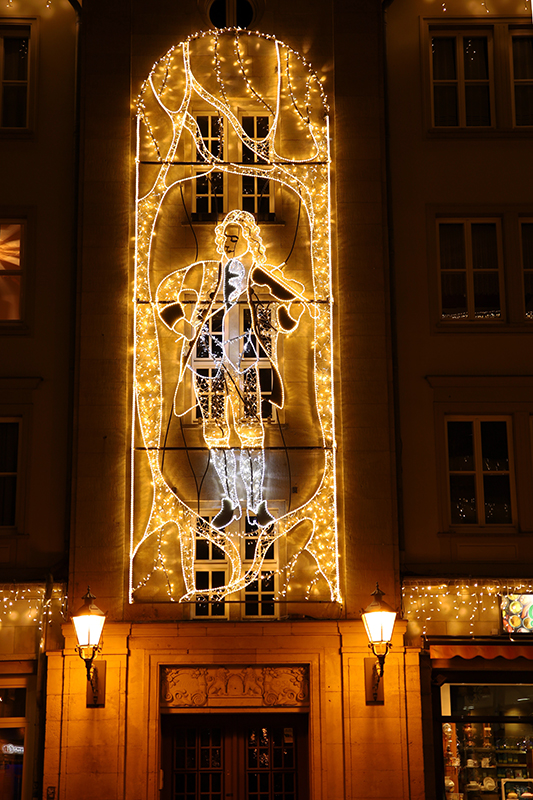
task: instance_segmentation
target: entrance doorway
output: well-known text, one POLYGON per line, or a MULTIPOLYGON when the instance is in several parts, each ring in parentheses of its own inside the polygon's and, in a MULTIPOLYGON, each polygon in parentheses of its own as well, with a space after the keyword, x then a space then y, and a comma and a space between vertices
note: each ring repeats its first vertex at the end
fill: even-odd
POLYGON ((161 800, 308 800, 308 754, 307 715, 300 714, 263 713, 259 714, 163 714, 161 719, 163 787, 160 796, 161 800))

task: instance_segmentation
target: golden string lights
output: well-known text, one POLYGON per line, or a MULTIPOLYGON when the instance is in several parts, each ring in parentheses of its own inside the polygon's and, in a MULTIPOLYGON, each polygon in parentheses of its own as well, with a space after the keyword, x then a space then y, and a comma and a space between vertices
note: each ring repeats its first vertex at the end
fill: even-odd
POLYGON ((502 598, 511 595, 533 595, 533 581, 517 579, 461 578, 447 580, 421 578, 403 580, 402 603, 404 618, 409 622, 408 636, 422 636, 427 634, 442 635, 490 635, 500 631, 502 598))
MULTIPOLYGON (((337 540, 333 395, 331 259, 330 247, 330 165, 328 108, 321 80, 302 56, 272 35, 234 29, 199 32, 168 51, 152 68, 137 101, 136 226, 134 309, 135 320, 130 577, 130 602, 151 597, 149 587, 157 584, 158 600, 190 602, 199 597, 216 600, 240 593, 266 570, 277 574, 277 599, 284 599, 304 556, 308 578, 300 596, 340 601, 337 540), (309 498, 270 525, 260 525, 253 557, 243 557, 246 534, 242 525, 221 531, 205 520, 182 488, 166 479, 161 465, 167 426, 168 402, 164 372, 176 351, 176 339, 161 331, 156 286, 176 268, 159 260, 156 235, 176 188, 194 195, 196 179, 216 172, 240 180, 249 176, 282 188, 303 207, 309 232, 307 255, 309 280, 301 296, 313 336, 307 354, 311 368, 315 414, 321 437, 322 468, 308 477, 316 488, 309 498), (225 585, 198 590, 196 548, 198 537, 224 552, 225 585), (203 139, 197 119, 200 113, 218 119, 220 147, 214 153, 203 139), (268 115, 268 132, 256 139, 243 126, 243 114, 268 115), (274 542, 286 556, 273 567, 265 562, 265 553, 274 542), (245 150, 254 156, 247 164, 241 159, 245 150)), ((205 276, 209 271, 211 262, 197 262, 205 276)), ((277 363, 277 343, 273 340, 271 358, 277 363)), ((276 315, 279 304, 272 303, 269 313, 276 315)), ((272 269, 282 278, 283 264, 272 269)), ((175 410, 179 386, 172 397, 175 410)), ((253 476, 254 493, 259 486, 253 476)), ((255 435, 251 427, 250 444, 255 435)))

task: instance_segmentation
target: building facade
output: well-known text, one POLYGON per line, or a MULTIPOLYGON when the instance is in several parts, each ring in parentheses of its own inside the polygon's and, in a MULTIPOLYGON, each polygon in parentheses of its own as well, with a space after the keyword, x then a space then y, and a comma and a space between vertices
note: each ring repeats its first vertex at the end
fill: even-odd
POLYGON ((533 740, 527 696, 532 472, 529 355, 533 212, 528 196, 528 155, 533 127, 533 29, 527 4, 361 0, 282 4, 277 0, 131 0, 13 1, 2 14, 2 164, 0 239, 2 319, 2 540, 0 550, 6 607, 0 631, 2 678, 2 790, 9 799, 102 797, 108 800, 415 798, 490 799, 528 791, 533 740), (377 582, 399 614, 379 687, 360 614, 377 582), (102 648, 89 684, 70 620, 89 586, 106 617, 102 648))

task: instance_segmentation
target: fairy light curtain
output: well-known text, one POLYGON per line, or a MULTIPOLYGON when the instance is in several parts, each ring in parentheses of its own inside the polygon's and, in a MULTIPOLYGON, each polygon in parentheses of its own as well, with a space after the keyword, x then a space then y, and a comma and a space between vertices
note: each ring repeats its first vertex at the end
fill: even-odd
POLYGON ((136 216, 131 539, 130 560, 130 601, 241 602, 243 591, 254 591, 268 575, 275 602, 310 600, 339 602, 332 363, 332 305, 330 247, 329 112, 321 81, 304 58, 273 36, 236 29, 200 32, 168 51, 153 67, 137 101, 136 216))

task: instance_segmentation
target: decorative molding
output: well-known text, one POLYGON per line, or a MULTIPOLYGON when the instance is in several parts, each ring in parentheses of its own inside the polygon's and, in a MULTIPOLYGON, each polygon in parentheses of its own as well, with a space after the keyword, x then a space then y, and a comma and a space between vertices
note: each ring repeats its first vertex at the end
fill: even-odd
POLYGON ((161 673, 161 708, 269 707, 309 707, 309 666, 237 666, 163 667, 161 673))

